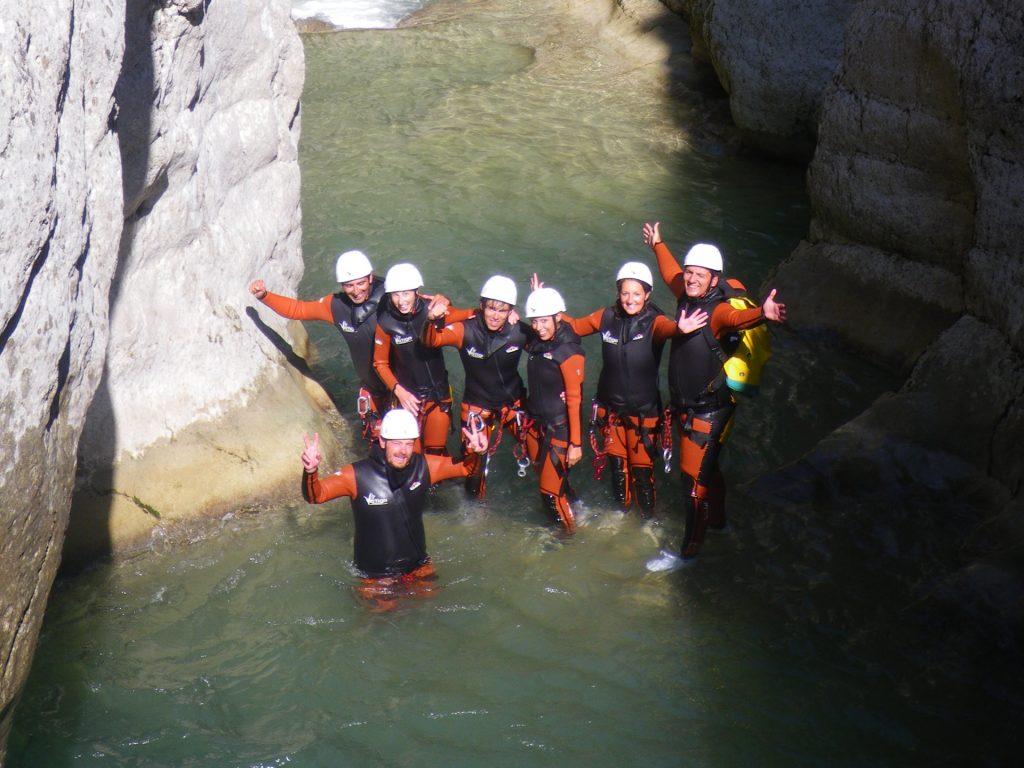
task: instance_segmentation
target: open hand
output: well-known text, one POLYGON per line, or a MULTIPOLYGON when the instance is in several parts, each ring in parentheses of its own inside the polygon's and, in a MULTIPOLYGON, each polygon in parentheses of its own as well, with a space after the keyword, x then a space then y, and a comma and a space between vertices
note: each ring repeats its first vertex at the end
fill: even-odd
POLYGON ((772 289, 762 305, 762 311, 766 319, 776 322, 784 322, 786 318, 786 305, 775 301, 776 289, 772 289))
POLYGON ((652 248, 663 240, 660 235, 660 222, 654 222, 653 224, 648 222, 643 225, 642 232, 643 239, 645 244, 652 248))
POLYGON ((414 415, 418 417, 420 412, 421 404, 421 400, 400 384, 395 386, 394 395, 400 406, 414 415))
POLYGON ((709 317, 707 311, 697 308, 688 316, 684 314, 680 316, 677 326, 682 333, 688 334, 700 329, 706 325, 709 317))

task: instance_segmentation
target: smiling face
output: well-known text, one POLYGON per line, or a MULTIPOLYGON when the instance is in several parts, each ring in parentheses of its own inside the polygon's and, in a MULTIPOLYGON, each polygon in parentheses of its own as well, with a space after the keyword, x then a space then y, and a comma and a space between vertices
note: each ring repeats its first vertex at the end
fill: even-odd
POLYGON ((391 301, 394 307, 402 314, 408 314, 412 312, 415 306, 416 294, 416 290, 406 290, 404 291, 397 291, 390 294, 391 301))
POLYGON ((384 451, 386 462, 395 469, 404 469, 410 462, 414 451, 415 441, 411 439, 389 439, 379 438, 380 443, 384 451))
POLYGON ((372 283, 372 276, 367 276, 361 278, 341 283, 341 289, 353 304, 357 305, 366 301, 369 296, 372 283))
POLYGON ((650 297, 650 292, 640 281, 633 279, 625 279, 620 282, 618 294, 618 298, 620 305, 627 315, 632 316, 638 314, 643 309, 650 297))
POLYGON ((531 319, 531 326, 541 341, 548 341, 554 337, 557 327, 557 320, 559 316, 545 316, 541 317, 536 317, 531 319))
POLYGON ((506 303, 490 299, 485 299, 481 301, 481 308, 485 325, 489 331, 495 332, 501 330, 505 324, 512 307, 506 303))
POLYGON ((693 266, 687 266, 684 270, 684 286, 685 292, 688 298, 695 299, 701 298, 713 287, 718 284, 718 275, 703 267, 693 266))

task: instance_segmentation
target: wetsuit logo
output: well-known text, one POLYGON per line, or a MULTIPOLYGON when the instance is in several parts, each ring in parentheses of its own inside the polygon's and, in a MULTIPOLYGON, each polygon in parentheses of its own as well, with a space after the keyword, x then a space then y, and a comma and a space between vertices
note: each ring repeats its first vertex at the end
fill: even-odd
POLYGON ((471 357, 478 359, 483 359, 487 356, 477 350, 476 350, 474 346, 470 346, 466 351, 466 354, 471 357))
POLYGON ((609 331, 602 332, 602 341, 605 343, 614 344, 618 344, 618 339, 613 336, 609 331))
POLYGON ((513 345, 508 347, 505 350, 506 353, 512 353, 518 351, 519 351, 520 347, 513 345))
POLYGON ((379 497, 371 492, 363 498, 368 506, 379 506, 388 504, 388 499, 385 497, 379 497))
POLYGON ((346 321, 342 321, 339 325, 340 331, 347 333, 352 333, 356 332, 356 328, 352 326, 346 321))
POLYGON ((409 343, 415 340, 415 337, 411 335, 407 336, 395 335, 393 337, 393 341, 396 345, 400 345, 404 344, 409 343))
POLYGON ((643 333, 640 333, 636 335, 630 340, 634 341, 641 340, 645 337, 643 333))
POLYGON ((421 486, 423 482, 417 481, 416 481, 409 486, 409 490, 412 491, 421 486))

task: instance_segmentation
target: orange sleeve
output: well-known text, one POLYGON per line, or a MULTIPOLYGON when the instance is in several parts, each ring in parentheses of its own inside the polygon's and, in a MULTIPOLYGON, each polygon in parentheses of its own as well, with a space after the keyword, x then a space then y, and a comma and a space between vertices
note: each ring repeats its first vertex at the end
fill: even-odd
POLYGON ((463 322, 474 317, 479 310, 475 308, 459 308, 449 307, 444 317, 444 322, 447 324, 458 322, 463 322))
POLYGON ((456 461, 450 457, 430 454, 425 454, 424 457, 427 462, 431 483, 437 483, 447 479, 467 477, 470 473, 470 465, 461 461, 456 461))
POLYGON ((319 504, 343 496, 353 498, 356 494, 356 483, 354 467, 348 465, 321 480, 316 470, 311 473, 304 472, 303 479, 303 495, 308 502, 319 504))
POLYGON ((710 328, 713 336, 717 338, 723 333, 736 330, 742 330, 753 327, 765 321, 761 307, 754 307, 743 309, 734 308, 727 302, 723 302, 715 307, 711 317, 710 328))
POLYGON ((268 292, 261 301, 276 313, 286 318, 300 320, 316 320, 333 323, 333 314, 331 310, 332 294, 326 296, 317 301, 303 301, 268 292))
POLYGON ((661 343, 679 333, 678 327, 673 319, 665 315, 658 315, 655 319, 653 327, 653 338, 656 343, 661 343))
POLYGON ((391 335, 378 324, 375 333, 373 359, 373 368, 389 391, 393 391, 398 382, 390 366, 391 335))
POLYGON ((678 298, 684 294, 684 281, 682 269, 664 242, 660 242, 654 246, 654 252, 656 256, 661 277, 672 292, 674 296, 678 298))
POLYGON ((575 354, 562 363, 560 367, 562 373, 569 428, 569 443, 573 445, 582 446, 581 414, 582 396, 582 385, 584 380, 585 362, 583 355, 575 354))
POLYGON ((580 318, 571 318, 563 313, 562 321, 567 323, 577 335, 582 337, 590 335, 598 331, 600 327, 602 317, 604 312, 604 308, 600 308, 588 315, 580 318))
POLYGON ((450 346, 461 349, 464 339, 464 322, 452 322, 439 329, 431 322, 427 322, 424 327, 423 342, 426 347, 435 348, 446 346, 450 346))

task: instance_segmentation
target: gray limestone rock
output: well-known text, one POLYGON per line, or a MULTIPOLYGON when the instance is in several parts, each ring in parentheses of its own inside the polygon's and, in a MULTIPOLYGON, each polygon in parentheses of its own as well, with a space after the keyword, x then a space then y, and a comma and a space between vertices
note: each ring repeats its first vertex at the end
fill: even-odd
POLYGON ((183 516, 249 506, 297 482, 302 431, 321 431, 328 456, 339 458, 325 394, 303 371, 301 327, 257 314, 246 284, 259 275, 283 291, 293 291, 301 274, 298 143, 303 54, 286 0, 148 0, 32 3, 10 0, 0 24, 0 238, 7 261, 0 275, 0 531, 0 749, 5 741, 14 700, 27 674, 47 598, 64 548, 73 491, 77 491, 69 551, 87 557, 124 547, 183 516))

